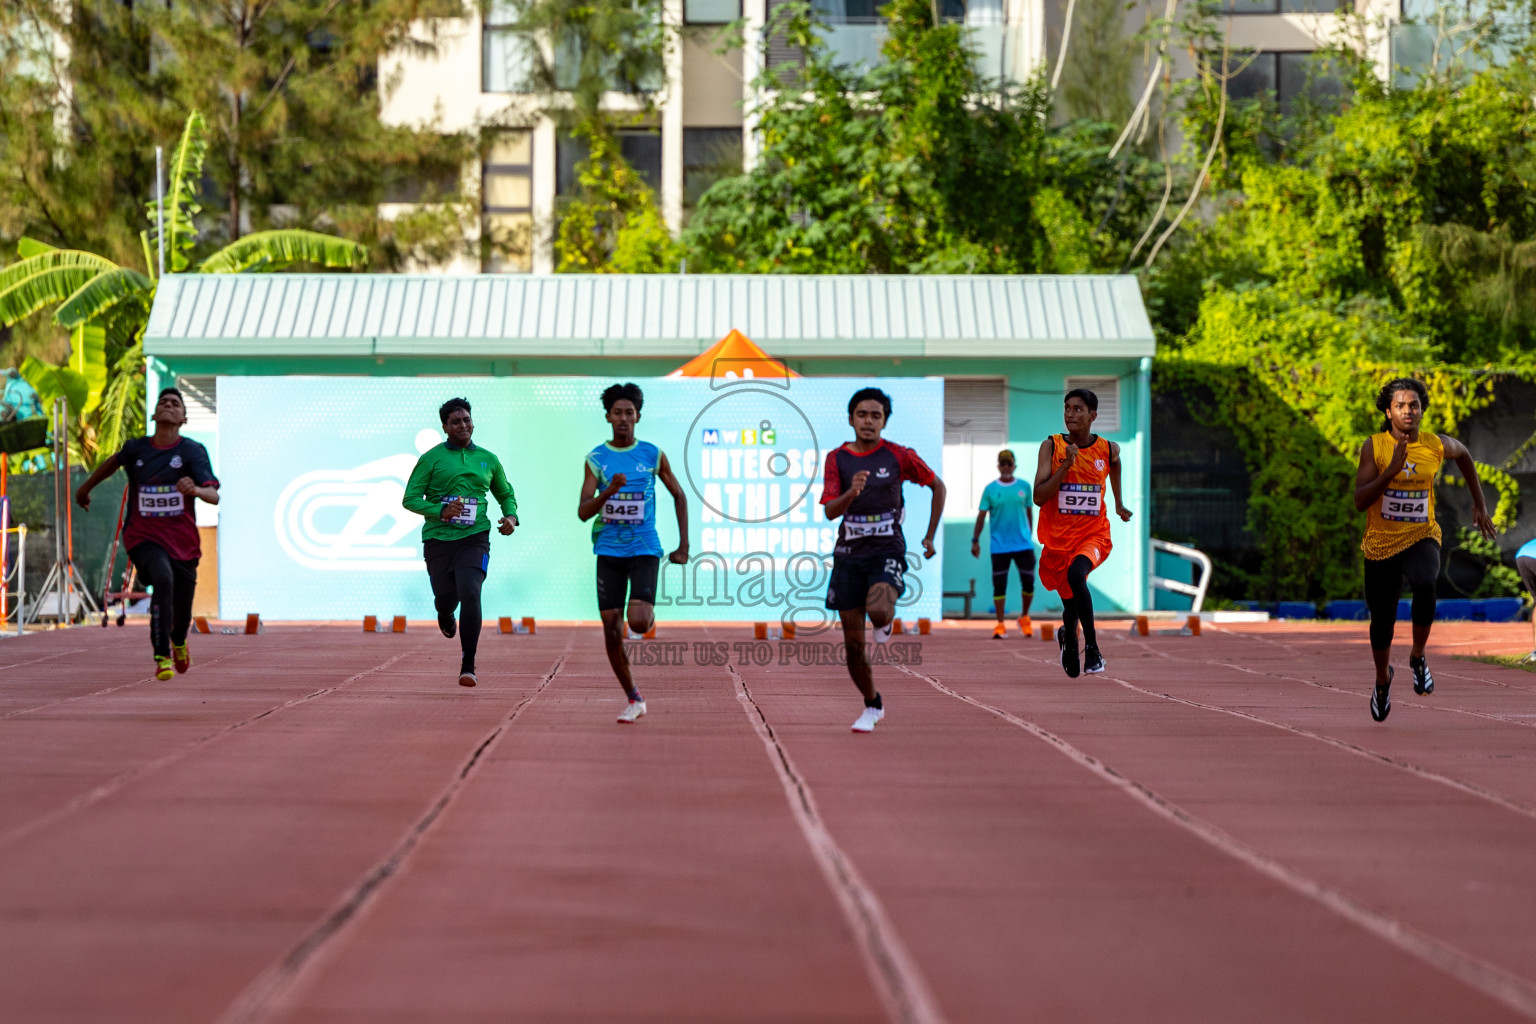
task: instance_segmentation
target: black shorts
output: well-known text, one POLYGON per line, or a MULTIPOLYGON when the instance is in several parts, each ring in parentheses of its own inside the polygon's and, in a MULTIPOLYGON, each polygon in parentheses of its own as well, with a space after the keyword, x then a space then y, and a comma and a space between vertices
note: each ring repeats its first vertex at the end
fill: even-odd
POLYGON ((626 590, 628 600, 655 604, 660 559, 656 556, 619 556, 597 555, 596 584, 599 611, 622 610, 626 602, 626 590))
POLYGON ((429 576, 438 577, 461 568, 474 568, 484 572, 488 571, 490 548, 490 530, 451 540, 427 539, 423 542, 424 556, 429 576))
POLYGON ((1536 558, 1526 557, 1518 557, 1516 561, 1516 568, 1527 591, 1536 596, 1536 558))
POLYGON ((905 593, 904 575, 907 568, 905 554, 884 554, 865 556, 841 556, 834 554, 825 604, 826 609, 837 611, 857 610, 866 606, 869 590, 877 583, 889 584, 895 589, 898 599, 905 593))
POLYGON ((1002 598, 1006 596, 1008 571, 1011 564, 1017 566, 1023 595, 1032 595, 1035 581, 1036 555, 1032 548, 1018 551, 1002 553, 994 552, 990 554, 995 598, 1002 598))

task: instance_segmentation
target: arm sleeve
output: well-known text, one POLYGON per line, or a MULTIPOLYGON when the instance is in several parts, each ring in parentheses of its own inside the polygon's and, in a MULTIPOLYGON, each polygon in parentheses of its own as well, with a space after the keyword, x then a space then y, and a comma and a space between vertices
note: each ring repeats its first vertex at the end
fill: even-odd
POLYGON ((930 485, 935 478, 933 471, 917 454, 914 450, 899 446, 894 446, 900 463, 903 480, 914 482, 924 486, 930 485))
POLYGON ((498 502, 504 515, 517 518, 517 504, 513 488, 508 479, 504 467, 498 459, 493 469, 491 479, 491 492, 498 502))
POLYGON ((411 473, 404 490, 402 504, 407 510, 430 519, 440 515, 439 507, 425 498, 426 486, 431 474, 426 456, 424 454, 417 462, 411 473))
POLYGON ((836 462, 835 449, 827 454, 824 466, 824 484, 820 503, 826 505, 840 496, 841 488, 841 481, 836 462))
POLYGON ((211 467, 211 463, 206 448, 199 443, 195 449, 195 455, 192 464, 188 467, 190 475, 199 486, 219 486, 219 482, 211 467))
POLYGON ((984 489, 980 500, 978 504, 978 511, 990 511, 992 504, 992 499, 993 489, 989 483, 984 489))

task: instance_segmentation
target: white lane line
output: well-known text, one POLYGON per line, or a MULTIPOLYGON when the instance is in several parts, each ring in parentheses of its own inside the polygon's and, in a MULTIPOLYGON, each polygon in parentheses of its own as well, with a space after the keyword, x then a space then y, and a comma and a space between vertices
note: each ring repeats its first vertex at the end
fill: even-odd
POLYGON ((811 791, 734 666, 727 666, 735 686, 735 694, 774 766, 797 823, 858 941, 869 976, 892 1020, 904 1024, 944 1024, 945 1019, 926 982, 872 890, 864 882, 849 856, 838 846, 824 824, 811 791))
POLYGON ((897 669, 924 680, 941 692, 1003 719, 1056 748, 1060 753, 1117 788, 1148 809, 1264 875, 1529 1018, 1536 1019, 1536 984, 1482 959, 1417 930, 1346 893, 1316 881, 1248 845, 1038 725, 949 688, 937 679, 897 664, 897 669))
MULTIPOLYGON (((474 748, 449 783, 389 853, 358 882, 339 905, 312 928, 284 957, 261 973, 218 1019, 218 1024, 244 1024, 268 1019, 287 1007, 302 974, 314 966, 336 938, 370 906, 388 879, 399 873, 467 783, 475 768, 525 709, 552 683, 568 656, 564 651, 531 694, 520 700, 474 748)), ((573 640, 564 649, 569 653, 573 640)))

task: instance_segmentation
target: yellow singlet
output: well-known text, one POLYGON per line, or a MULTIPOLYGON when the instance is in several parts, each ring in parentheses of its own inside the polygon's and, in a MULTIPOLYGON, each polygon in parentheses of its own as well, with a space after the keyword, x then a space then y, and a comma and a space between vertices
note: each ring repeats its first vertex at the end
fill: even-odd
MULTIPOLYGON (((1428 536, 1440 541, 1442 534, 1435 513, 1434 483, 1444 460, 1443 444, 1437 434, 1421 431, 1417 440, 1409 444, 1404 467, 1380 497, 1367 509, 1368 521, 1361 549, 1367 559, 1378 560, 1389 558, 1428 536)), ((1374 459, 1380 473, 1391 463, 1396 441, 1390 432, 1371 435, 1374 459)))

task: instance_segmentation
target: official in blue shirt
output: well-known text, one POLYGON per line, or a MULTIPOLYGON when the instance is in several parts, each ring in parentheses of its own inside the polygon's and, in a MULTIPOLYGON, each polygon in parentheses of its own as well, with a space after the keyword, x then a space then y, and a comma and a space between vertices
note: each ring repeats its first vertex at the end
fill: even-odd
POLYGON ((1029 615, 1035 579, 1035 554, 1032 541, 1032 487, 1027 481, 1014 477, 1016 461, 1012 450, 1005 449, 998 454, 999 479, 987 484, 981 498, 971 548, 973 558, 980 555, 980 535, 990 511, 992 518, 990 533, 990 549, 996 622, 993 638, 1002 638, 1006 636, 1005 611, 1009 566, 1016 566, 1022 593, 1022 611, 1017 623, 1024 636, 1032 636, 1032 625, 1029 615))

